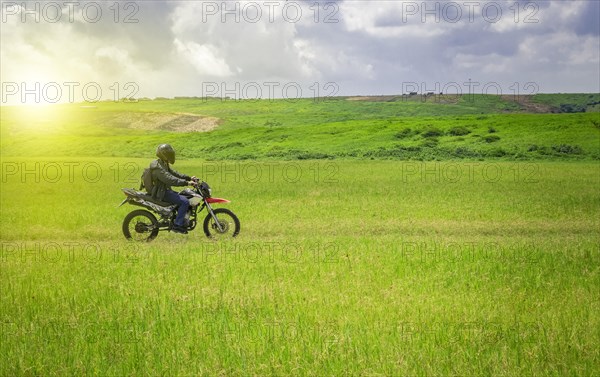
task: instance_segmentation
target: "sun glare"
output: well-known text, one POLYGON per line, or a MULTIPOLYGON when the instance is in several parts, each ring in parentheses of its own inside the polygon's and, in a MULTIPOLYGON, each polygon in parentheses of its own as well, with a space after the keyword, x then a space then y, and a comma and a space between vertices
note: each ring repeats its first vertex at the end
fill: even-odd
POLYGON ((24 104, 17 106, 13 106, 9 114, 14 128, 21 131, 30 131, 35 130, 36 132, 43 131, 55 131, 61 127, 63 118, 65 117, 65 110, 63 106, 55 104, 41 104, 35 103, 33 104, 24 104))
POLYGON ((8 75, 10 77, 2 77, 2 94, 1 105, 6 106, 24 106, 28 108, 36 107, 46 107, 50 105, 64 103, 69 101, 73 102, 73 93, 76 86, 74 83, 67 83, 58 72, 54 71, 43 70, 35 72, 23 71, 18 71, 8 75))

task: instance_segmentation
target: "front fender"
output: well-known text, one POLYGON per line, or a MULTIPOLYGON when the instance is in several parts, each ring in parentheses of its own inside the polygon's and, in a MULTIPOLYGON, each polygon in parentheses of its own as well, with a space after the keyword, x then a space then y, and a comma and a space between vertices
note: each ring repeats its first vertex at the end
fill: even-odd
POLYGON ((207 203, 213 204, 214 203, 230 203, 230 201, 226 199, 220 198, 211 198, 213 197, 205 199, 207 203))

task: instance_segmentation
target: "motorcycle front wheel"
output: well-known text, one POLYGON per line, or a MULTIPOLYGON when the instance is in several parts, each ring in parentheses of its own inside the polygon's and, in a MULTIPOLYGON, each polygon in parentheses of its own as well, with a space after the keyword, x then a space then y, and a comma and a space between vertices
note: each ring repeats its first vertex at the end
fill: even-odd
POLYGON ((218 208, 213 210, 213 212, 218 221, 219 225, 218 226, 210 212, 204 220, 203 228, 206 236, 215 239, 224 239, 236 237, 240 231, 240 222, 236 215, 230 210, 223 208, 218 208))
POLYGON ((158 235, 159 229, 158 221, 153 214, 145 210, 135 210, 127 215, 124 220, 122 228, 124 236, 128 239, 140 242, 150 242, 158 235))

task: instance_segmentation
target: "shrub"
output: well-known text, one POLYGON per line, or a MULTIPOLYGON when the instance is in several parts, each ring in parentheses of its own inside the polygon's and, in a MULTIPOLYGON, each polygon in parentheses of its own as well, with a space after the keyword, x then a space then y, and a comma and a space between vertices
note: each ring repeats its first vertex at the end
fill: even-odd
POLYGON ((540 154, 543 155, 551 155, 552 153, 550 149, 548 147, 544 146, 536 146, 537 148, 535 151, 540 154))
POLYGON ((494 157, 503 157, 507 155, 507 152, 501 148, 493 148, 486 153, 487 156, 494 157))
POLYGON ((557 153, 564 154, 571 154, 578 155, 582 153, 582 151, 581 147, 577 146, 578 145, 573 146, 566 144, 561 144, 559 145, 554 145, 552 146, 552 150, 557 153))
POLYGON ((354 150, 352 151, 339 153, 341 154, 338 154, 342 157, 356 157, 360 155, 359 151, 354 150))
POLYGON ((438 140, 435 138, 431 138, 422 142, 421 145, 422 147, 433 148, 437 147, 438 143, 438 140))
POLYGON ((471 150, 465 147, 457 147, 454 151, 454 156, 462 158, 470 158, 477 157, 478 153, 471 150))
POLYGON ((422 137, 427 138, 429 138, 443 136, 443 131, 437 128, 432 126, 428 126, 422 133, 422 137))
POLYGON ((335 156, 324 153, 314 152, 305 152, 303 153, 297 154, 296 157, 299 160, 310 160, 329 159, 333 159, 336 157, 335 156))
POLYGON ((414 133, 412 129, 410 128, 406 128, 402 130, 393 135, 397 139, 402 139, 410 137, 414 135, 414 133))
POLYGON ((452 127, 448 132, 448 134, 454 136, 464 136, 470 134, 471 132, 470 130, 463 126, 452 127))
POLYGON ((364 153, 364 157, 369 157, 373 159, 374 157, 381 158, 391 158, 406 159, 411 157, 415 157, 421 149, 420 147, 410 147, 396 146, 393 148, 388 148, 380 147, 375 150, 371 150, 364 153))
POLYGON ((238 155, 230 155, 226 157, 230 159, 233 160, 253 160, 257 158, 257 155, 251 154, 242 154, 238 155))
POLYGON ((520 160, 524 160, 528 158, 529 157, 525 154, 521 152, 517 152, 512 158, 520 160))
POLYGON ((565 113, 577 113, 584 112, 586 111, 586 107, 582 105, 574 104, 560 104, 560 112, 565 113))
POLYGON ((492 143, 496 142, 500 140, 500 137, 496 135, 488 135, 483 138, 483 140, 487 143, 492 143))

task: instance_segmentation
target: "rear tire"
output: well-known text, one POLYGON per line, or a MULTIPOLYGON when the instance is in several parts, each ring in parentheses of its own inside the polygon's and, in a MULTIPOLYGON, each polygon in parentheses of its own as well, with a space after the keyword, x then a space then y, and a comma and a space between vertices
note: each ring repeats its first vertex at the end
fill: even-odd
POLYGON ((219 231, 218 227, 210 213, 205 217, 203 227, 206 236, 210 238, 219 239, 223 239, 236 237, 240 231, 240 222, 236 215, 230 210, 223 208, 218 208, 213 210, 214 213, 224 231, 219 231))
POLYGON ((122 227, 123 234, 128 239, 140 242, 150 242, 158 235, 159 229, 158 221, 153 214, 145 210, 134 210, 125 217, 122 227))

